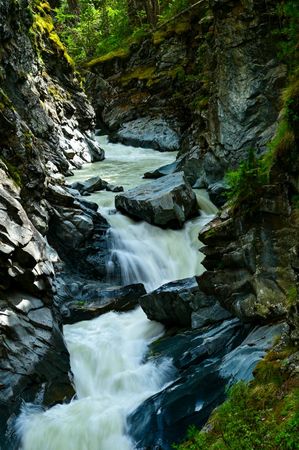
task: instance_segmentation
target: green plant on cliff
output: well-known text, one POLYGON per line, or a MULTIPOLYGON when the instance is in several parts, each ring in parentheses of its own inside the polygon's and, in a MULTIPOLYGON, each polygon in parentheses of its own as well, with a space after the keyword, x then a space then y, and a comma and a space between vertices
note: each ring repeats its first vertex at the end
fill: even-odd
POLYGON ((250 203, 255 201, 261 188, 267 180, 267 171, 263 163, 263 159, 258 159, 254 149, 251 147, 248 151, 248 158, 240 164, 238 170, 230 171, 226 174, 226 181, 229 187, 229 190, 227 196, 231 204, 236 207, 243 203, 250 203))
POLYGON ((279 51, 279 55, 282 59, 286 61, 290 67, 294 67, 298 62, 299 22, 299 4, 297 0, 290 0, 278 2, 277 8, 277 12, 281 20, 281 26, 280 30, 276 31, 275 34, 279 34, 280 38, 278 45, 279 51))
POLYGON ((278 352, 270 351, 264 360, 259 363, 255 371, 255 379, 249 383, 240 382, 231 388, 228 394, 228 400, 216 410, 210 419, 208 431, 200 431, 194 427, 190 428, 187 442, 173 447, 178 450, 298 450, 299 446, 298 438, 299 426, 299 377, 290 373, 287 368, 289 355, 294 352, 295 348, 287 348, 278 352))

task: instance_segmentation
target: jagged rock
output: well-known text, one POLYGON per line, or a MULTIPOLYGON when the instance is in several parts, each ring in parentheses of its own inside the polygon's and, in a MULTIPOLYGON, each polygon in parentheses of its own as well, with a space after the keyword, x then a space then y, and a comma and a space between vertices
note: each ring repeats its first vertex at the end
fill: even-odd
POLYGON ((184 181, 183 173, 178 173, 163 177, 153 182, 144 184, 116 196, 115 201, 116 208, 134 218, 141 219, 158 226, 165 227, 181 228, 186 220, 197 215, 198 211, 196 197, 192 190, 190 185, 184 181))
POLYGON ((170 383, 158 393, 143 402, 128 418, 129 433, 133 438, 136 449, 157 448, 165 450, 170 450, 173 443, 183 439, 189 426, 194 425, 200 428, 204 425, 213 409, 224 400, 227 386, 240 380, 249 381, 252 377, 252 373, 257 363, 271 346, 275 338, 282 333, 282 325, 251 328, 234 319, 212 327, 205 331, 195 330, 191 332, 180 333, 175 336, 161 339, 150 347, 150 353, 157 363, 161 362, 163 358, 171 358, 175 371, 173 375, 174 382, 170 383))
POLYGON ((36 295, 48 294, 51 290, 52 279, 54 274, 54 270, 51 261, 49 248, 46 242, 30 221, 20 202, 19 189, 9 179, 4 170, 0 169, 0 220, 1 224, 0 233, 0 268, 2 276, 0 280, 1 287, 6 289, 13 285, 17 285, 30 292, 36 295))
POLYGON ((120 129, 109 137, 112 142, 120 142, 126 145, 145 148, 152 148, 161 151, 177 151, 179 148, 180 139, 178 133, 168 125, 166 121, 162 119, 155 119, 148 117, 150 118, 140 118, 127 123, 124 123, 120 129))
POLYGON ((195 277, 190 278, 168 283, 149 293, 143 296, 139 299, 139 303, 149 319, 158 321, 170 326, 190 327, 192 322, 192 328, 198 328, 228 319, 232 315, 226 310, 224 310, 214 298, 205 294, 200 290, 195 277))
POLYGON ((290 208, 287 191, 285 185, 278 183, 274 185, 267 185, 256 201, 250 216, 246 210, 241 214, 231 217, 224 214, 213 221, 200 233, 200 240, 207 246, 202 249, 206 256, 204 264, 208 270, 197 279, 202 290, 207 294, 218 298, 222 306, 244 321, 267 321, 285 318, 290 307, 292 295, 296 297, 296 271, 293 266, 294 257, 297 253, 298 222, 290 215, 290 208))
POLYGON ((106 278, 106 260, 108 257, 108 243, 106 238, 106 234, 109 226, 106 220, 95 210, 94 205, 87 202, 82 202, 77 199, 72 207, 65 207, 59 204, 55 204, 51 214, 48 236, 49 242, 57 251, 60 257, 73 272, 77 273, 81 273, 89 278, 95 277, 101 279, 106 278))
POLYGON ((79 321, 92 319, 107 312, 112 311, 124 312, 135 308, 138 304, 138 299, 146 292, 143 284, 136 284, 123 287, 112 287, 106 288, 97 283, 88 283, 85 282, 80 285, 79 283, 71 289, 71 293, 72 301, 67 301, 62 304, 62 316, 64 323, 74 323, 79 321))

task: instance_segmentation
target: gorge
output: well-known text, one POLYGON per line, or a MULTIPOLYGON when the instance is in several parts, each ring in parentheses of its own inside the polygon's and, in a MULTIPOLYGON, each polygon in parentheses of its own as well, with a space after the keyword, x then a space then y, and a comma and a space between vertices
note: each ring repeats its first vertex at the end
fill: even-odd
MULTIPOLYGON (((217 415, 206 426, 202 445, 193 436, 184 444, 190 426, 204 427, 214 409, 226 399, 227 388, 242 380, 249 383, 259 404, 258 382, 271 393, 278 405, 291 397, 284 422, 280 420, 280 406, 275 410, 278 432, 258 447, 250 440, 247 448, 296 449, 297 443, 285 444, 290 422, 296 436, 298 397, 298 206, 298 70, 278 56, 275 32, 281 20, 274 2, 228 0, 202 1, 178 14, 178 18, 148 33, 124 51, 113 51, 80 64, 89 100, 82 88, 82 80, 54 28, 56 4, 28 0, 4 0, 0 2, 0 332, 0 450, 70 450, 155 449, 170 450, 176 442, 181 448, 214 449, 213 432, 220 443, 217 415), (224 174, 234 169, 235 184, 224 174)), ((234 448, 234 432, 228 445, 223 437, 220 448, 234 448)))

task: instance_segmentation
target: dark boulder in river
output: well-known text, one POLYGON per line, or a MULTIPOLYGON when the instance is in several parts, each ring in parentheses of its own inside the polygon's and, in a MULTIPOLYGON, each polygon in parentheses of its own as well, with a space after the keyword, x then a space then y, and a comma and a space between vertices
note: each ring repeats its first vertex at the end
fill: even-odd
POLYGON ((190 278, 168 283, 145 295, 140 298, 139 303, 149 319, 158 321, 170 326, 175 325, 177 326, 190 327, 191 323, 193 328, 201 327, 215 323, 231 317, 231 315, 228 311, 221 307, 214 297, 207 295, 201 291, 195 277, 190 278))
POLYGON ((64 323, 75 323, 84 320, 89 320, 99 316, 110 311, 124 312, 135 308, 138 304, 138 298, 146 293, 145 288, 141 283, 120 287, 104 287, 99 283, 95 282, 80 283, 73 283, 69 288, 69 297, 74 300, 61 304, 61 312, 64 323))
POLYGON ((196 197, 190 185, 186 183, 182 172, 168 175, 157 180, 139 186, 116 196, 115 201, 116 208, 134 218, 144 220, 151 224, 159 226, 163 228, 181 228, 186 220, 195 216, 198 214, 198 209, 196 197))

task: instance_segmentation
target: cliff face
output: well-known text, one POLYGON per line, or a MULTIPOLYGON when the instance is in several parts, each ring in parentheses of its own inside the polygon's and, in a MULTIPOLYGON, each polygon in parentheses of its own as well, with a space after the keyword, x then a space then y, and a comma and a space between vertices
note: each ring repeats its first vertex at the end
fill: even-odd
MULTIPOLYGON (((124 141, 125 133, 123 123, 129 122, 129 126, 135 125, 135 118, 163 119, 169 127, 177 132, 180 137, 178 164, 177 171, 183 167, 188 178, 199 187, 207 187, 221 179, 228 168, 236 167, 246 156, 248 148, 255 147, 262 153, 274 133, 280 106, 278 92, 285 83, 286 69, 276 58, 277 52, 273 31, 279 26, 275 8, 277 2, 241 1, 220 0, 202 3, 161 28, 148 38, 132 47, 128 53, 112 53, 87 64, 87 69, 94 73, 90 77, 89 88, 99 120, 104 123, 113 134, 114 139, 124 141)), ((135 138, 142 133, 142 123, 136 129, 135 138)), ((142 144, 140 137, 134 143, 142 144)))
POLYGON ((68 213, 69 234, 66 225, 64 244, 71 249, 76 240, 76 250, 80 253, 80 243, 95 256, 99 246, 92 248, 91 236, 101 239, 108 226, 97 213, 73 198, 63 187, 63 175, 87 161, 104 159, 103 152, 92 139, 95 114, 85 95, 73 70, 72 63, 54 30, 48 3, 31 2, 20 0, 1 0, 0 5, 0 246, 0 411, 0 445, 1 449, 14 448, 16 440, 13 434, 13 422, 22 400, 33 401, 37 398, 47 405, 70 397, 74 393, 69 378, 69 358, 60 330, 61 320, 53 302, 54 288, 54 266, 59 260, 58 253, 48 245, 46 234, 57 222, 64 223, 68 213), (89 224, 88 231, 79 225, 87 219, 89 224))

